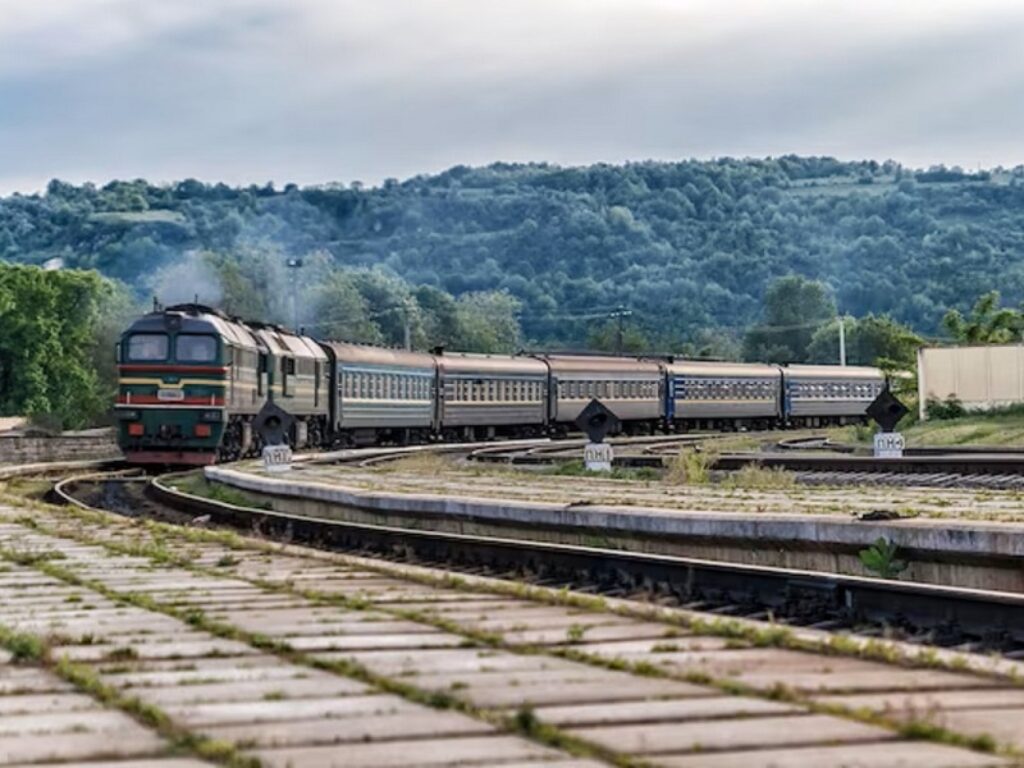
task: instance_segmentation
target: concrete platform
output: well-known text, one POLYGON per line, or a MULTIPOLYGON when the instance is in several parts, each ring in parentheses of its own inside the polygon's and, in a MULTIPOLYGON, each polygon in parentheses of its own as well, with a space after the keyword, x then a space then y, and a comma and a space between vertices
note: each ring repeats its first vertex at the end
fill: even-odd
MULTIPOLYGON (((220 741, 268 766, 422 767, 473 766, 584 768, 605 764, 595 754, 659 765, 855 765, 864 754, 892 766, 996 766, 1006 761, 959 748, 903 740, 894 728, 864 724, 853 714, 816 714, 810 703, 858 692, 879 697, 861 705, 886 713, 895 680, 955 704, 932 712, 972 734, 996 707, 1005 723, 1019 723, 1024 711, 1018 688, 989 678, 747 645, 739 641, 688 634, 678 626, 519 598, 419 584, 390 564, 375 572, 368 561, 291 548, 267 550, 265 542, 242 540, 234 547, 192 532, 168 533, 153 558, 123 553, 149 541, 147 529, 120 518, 75 519, 70 512, 34 508, 35 529, 18 521, 26 511, 0 506, 0 578, 18 584, 19 600, 0 603, 0 627, 50 637, 50 660, 14 666, 9 653, 0 658, 0 765, 46 761, 95 762, 122 757, 160 768, 165 742, 118 711, 106 709, 57 675, 51 661, 71 654, 106 685, 163 712, 176 729, 220 741), (504 725, 512 715, 530 718, 579 738, 584 755, 552 747, 504 725), (773 701, 774 691, 804 677, 815 679, 804 699, 773 701), (217 637, 204 622, 187 622, 197 608, 229 638, 217 637), (662 675, 638 674, 630 664, 661 665, 662 675), (742 695, 723 692, 738 681, 749 687, 742 695), (483 628, 496 639, 486 646, 475 639, 483 628), (582 623, 590 627, 579 636, 566 629, 582 623), (125 602, 145 594, 145 608, 125 602), (659 634, 677 650, 659 648, 659 634)), ((999 728, 1000 742, 1024 748, 1024 737, 999 728)), ((198 768, 187 761, 165 768, 198 768)))
MULTIPOLYGON (((922 491, 888 490, 886 500, 861 511, 889 511, 906 519, 865 521, 848 514, 828 513, 839 505, 830 493, 804 488, 793 490, 789 509, 808 509, 807 513, 784 513, 786 491, 773 491, 764 506, 740 512, 730 510, 736 503, 723 497, 718 508, 709 510, 702 490, 681 487, 656 493, 637 484, 639 499, 629 500, 619 485, 601 499, 601 481, 593 481, 584 500, 561 502, 540 501, 528 496, 530 477, 518 479, 519 486, 482 477, 445 492, 449 484, 434 478, 433 488, 418 478, 368 470, 331 472, 320 469, 297 469, 285 477, 265 475, 259 468, 206 467, 207 479, 265 496, 278 512, 385 525, 429 525, 440 530, 483 533, 577 544, 595 542, 622 548, 753 564, 867 575, 857 554, 881 537, 896 543, 909 566, 904 577, 914 581, 1019 592, 1024 591, 1024 518, 1016 494, 1003 494, 1001 508, 965 492, 958 502, 965 514, 940 516, 952 501, 931 498, 932 516, 919 516, 922 491), (1017 514, 1021 522, 997 522, 1017 514), (818 508, 809 507, 817 493, 821 501, 818 508), (685 502, 694 493, 693 509, 685 502)), ((536 496, 551 495, 539 486, 536 496)), ((757 492, 742 493, 757 500, 757 492)))

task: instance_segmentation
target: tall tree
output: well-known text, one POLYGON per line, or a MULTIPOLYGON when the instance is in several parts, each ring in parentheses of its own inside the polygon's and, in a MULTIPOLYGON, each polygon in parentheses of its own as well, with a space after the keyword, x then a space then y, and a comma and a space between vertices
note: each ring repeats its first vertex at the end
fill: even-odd
POLYGON ((54 270, 0 264, 0 413, 7 415, 24 414, 57 427, 82 427, 96 419, 109 408, 108 392, 104 390, 96 367, 98 330, 102 308, 115 291, 114 286, 94 272, 54 270))
POLYGON ((312 291, 310 302, 315 320, 306 327, 309 332, 320 338, 371 344, 380 344, 384 342, 384 337, 378 325, 371 318, 367 301, 358 289, 351 275, 341 271, 334 271, 312 291))
MULTIPOLYGON (((848 364, 878 366, 891 370, 909 370, 915 367, 917 349, 924 343, 922 338, 906 326, 896 322, 890 317, 869 315, 862 318, 844 317, 846 344, 846 358, 848 364)), ((839 357, 839 329, 838 320, 833 320, 816 331, 808 348, 808 357, 811 362, 837 364, 839 357)))
POLYGON ((1000 291, 991 291, 979 297, 966 318, 957 309, 949 310, 943 318, 942 325, 957 342, 968 344, 999 344, 1020 340, 1024 334, 1024 315, 1016 309, 1000 307, 1000 291))
POLYGON ((806 362, 809 358, 808 350, 815 332, 823 325, 836 316, 836 307, 828 287, 821 282, 810 280, 798 275, 790 275, 774 280, 767 289, 764 301, 763 319, 761 323, 748 331, 744 340, 744 356, 746 360, 785 363, 806 362))
POLYGON ((620 352, 624 354, 637 354, 651 351, 651 344, 647 337, 634 324, 627 322, 620 324, 619 320, 612 319, 604 322, 592 331, 588 337, 587 344, 590 349, 612 353, 620 352), (621 349, 620 346, 620 329, 621 331, 621 349))
POLYGON ((520 344, 520 329, 518 315, 521 306, 519 301, 506 292, 475 292, 461 295, 456 303, 459 322, 459 336, 455 341, 455 348, 461 351, 488 353, 511 353, 517 351, 520 344))

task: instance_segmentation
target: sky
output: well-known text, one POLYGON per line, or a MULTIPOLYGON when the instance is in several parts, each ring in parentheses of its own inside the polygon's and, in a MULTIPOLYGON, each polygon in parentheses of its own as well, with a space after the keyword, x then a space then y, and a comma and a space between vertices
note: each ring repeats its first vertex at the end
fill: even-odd
POLYGON ((898 161, 915 168, 940 163, 973 168, 1024 164, 1024 3, 1014 0, 376 0, 0 0, 0 193, 38 191, 52 178, 101 184, 115 178, 170 182, 190 177, 233 184, 365 182, 436 172, 458 164, 542 161, 564 165, 795 154, 898 161))

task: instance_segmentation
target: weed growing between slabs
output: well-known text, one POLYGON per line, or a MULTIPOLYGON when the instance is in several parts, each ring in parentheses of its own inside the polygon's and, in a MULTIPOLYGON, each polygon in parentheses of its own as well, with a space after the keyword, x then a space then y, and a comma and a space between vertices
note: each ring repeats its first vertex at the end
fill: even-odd
MULTIPOLYGON (((670 613, 656 607, 611 605, 601 598, 523 585, 511 585, 456 576, 416 573, 384 564, 368 564, 360 559, 359 567, 418 583, 477 592, 505 594, 540 602, 631 616, 670 624, 665 636, 670 636, 673 625, 697 635, 724 637, 755 647, 775 647, 871 659, 907 666, 962 670, 963 666, 941 660, 931 648, 912 655, 891 643, 875 640, 862 641, 836 634, 825 643, 798 637, 788 628, 757 625, 732 619, 707 619, 670 613)), ((988 752, 998 748, 992 736, 967 737, 923 720, 897 721, 879 713, 817 704, 779 685, 767 690, 746 687, 731 680, 716 680, 702 673, 672 673, 648 662, 629 662, 592 655, 572 648, 555 651, 507 644, 501 634, 476 631, 431 613, 372 606, 367 601, 296 588, 293 584, 246 578, 251 583, 269 591, 292 593, 315 602, 356 610, 373 608, 465 637, 469 642, 524 654, 545 654, 640 675, 670 678, 713 687, 735 695, 791 701, 814 711, 848 718, 888 728, 908 738, 924 739, 988 752)), ((88 543, 102 546, 111 551, 147 557, 209 575, 223 575, 223 570, 197 566, 167 547, 167 541, 217 543, 238 551, 281 552, 281 546, 247 541, 233 533, 178 528, 145 521, 141 528, 161 538, 155 543, 123 544, 92 539, 81 533, 88 543)), ((424 704, 456 709, 519 732, 522 724, 503 717, 495 720, 494 713, 478 711, 444 693, 425 692, 385 678, 373 685, 397 685, 397 689, 383 688, 424 704)), ((296 654, 284 644, 256 636, 247 641, 229 626, 225 635, 268 650, 277 645, 276 653, 296 654)), ((351 677, 370 673, 308 659, 304 663, 351 677)), ((91 516, 91 522, 102 524, 111 521, 105 514, 75 510, 75 516, 91 516)), ((216 634, 200 612, 184 619, 216 634)), ((601 751, 585 743, 576 747, 583 754, 599 755, 601 751)), ((164 606, 150 609, 166 612, 177 609, 164 606)), ((628 765, 616 756, 607 756, 619 765, 628 765)), ((1004 754, 1020 756, 1016 751, 1003 749, 1004 754)), ((61 531, 46 531, 58 537, 61 531)), ((560 747, 568 750, 571 740, 560 747)))
MULTIPOLYGON (((262 764, 258 759, 241 754, 233 744, 203 736, 176 725, 163 710, 136 697, 123 694, 115 688, 104 683, 98 674, 89 666, 71 661, 65 657, 54 658, 48 638, 29 633, 18 632, 0 624, 0 646, 12 653, 12 662, 16 664, 32 664, 49 671, 104 706, 122 711, 144 726, 153 730, 169 742, 171 752, 186 752, 228 768, 261 768, 262 764)), ((7 557, 7 552, 0 552, 0 556, 7 557)))
MULTIPOLYGON (((91 590, 113 601, 172 617, 217 637, 240 642, 294 664, 309 667, 359 681, 381 692, 395 694, 411 702, 437 709, 453 710, 490 724, 507 733, 521 735, 545 746, 561 750, 575 757, 599 759, 619 768, 642 768, 643 763, 571 735, 552 725, 526 728, 522 720, 499 711, 480 708, 447 692, 426 690, 373 672, 351 660, 324 660, 295 649, 288 643, 208 618, 201 609, 184 608, 156 600, 149 595, 115 590, 96 580, 84 579, 67 568, 40 559, 32 564, 36 569, 65 583, 91 590)), ((260 768, 259 760, 242 755, 236 744, 209 739, 176 727, 163 711, 134 697, 126 697, 110 686, 106 686, 91 668, 62 659, 53 667, 59 675, 106 705, 121 709, 185 750, 230 768, 260 768)), ((35 654, 35 646, 22 636, 12 634, 12 644, 26 647, 35 654)), ((120 653, 103 661, 116 661, 134 658, 134 654, 120 653)), ((83 538, 79 540, 116 551, 103 542, 83 538)), ((193 566, 193 571, 214 576, 216 571, 193 566)), ((62 535, 37 524, 36 529, 53 536, 62 535)), ((10 559, 11 553, 0 548, 0 557, 10 559)))
MULTIPOLYGON (((720 637, 749 643, 758 647, 776 647, 811 652, 846 656, 907 666, 971 672, 1006 682, 1024 684, 1022 677, 972 665, 961 655, 950 661, 931 649, 908 649, 884 640, 836 634, 821 641, 798 635, 789 627, 725 618, 708 619, 687 611, 615 600, 558 589, 448 573, 439 575, 431 570, 400 566, 356 556, 328 553, 308 547, 303 552, 304 556, 353 565, 380 574, 433 587, 454 589, 472 593, 503 595, 545 604, 557 605, 657 622, 688 631, 696 635, 720 637)), ((45 504, 34 504, 42 512, 67 515, 81 522, 101 526, 117 523, 137 532, 136 541, 129 543, 112 542, 92 537, 81 531, 69 532, 76 538, 118 553, 145 557, 154 561, 192 569, 197 568, 189 557, 171 549, 174 543, 217 544, 233 551, 288 554, 288 545, 244 538, 234 531, 185 528, 152 521, 131 521, 103 511, 53 507, 45 504)), ((20 516, 16 521, 39 529, 38 520, 20 516)), ((271 582, 259 585, 272 590, 281 590, 282 584, 271 582)), ((44 532, 57 536, 70 533, 47 527, 44 532)), ((15 503, 26 504, 22 498, 15 503)))

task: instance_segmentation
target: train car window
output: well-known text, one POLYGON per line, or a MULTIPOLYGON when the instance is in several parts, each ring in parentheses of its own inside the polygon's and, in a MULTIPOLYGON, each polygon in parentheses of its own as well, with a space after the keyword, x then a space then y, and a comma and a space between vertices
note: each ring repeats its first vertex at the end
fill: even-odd
POLYGON ((174 341, 174 358, 180 363, 213 363, 217 358, 217 339, 212 336, 201 336, 189 333, 182 333, 174 341))
POLYGON ((127 360, 132 361, 163 361, 167 359, 168 351, 168 337, 164 334, 133 334, 128 341, 127 360))

